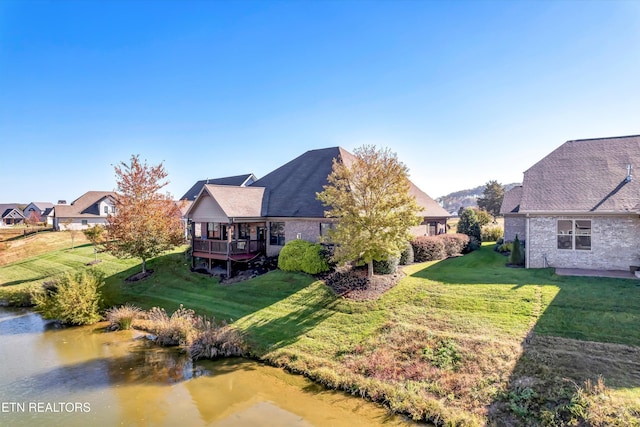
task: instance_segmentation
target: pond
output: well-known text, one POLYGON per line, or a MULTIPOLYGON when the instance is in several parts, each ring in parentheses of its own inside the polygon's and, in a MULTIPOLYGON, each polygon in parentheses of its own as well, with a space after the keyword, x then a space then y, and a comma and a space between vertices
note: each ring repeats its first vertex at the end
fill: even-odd
POLYGON ((55 323, 42 320, 40 316, 28 310, 0 308, 0 425, 97 426, 123 425, 128 426, 310 426, 397 426, 416 425, 401 417, 389 415, 385 409, 364 400, 338 392, 328 391, 304 378, 245 359, 194 362, 177 350, 158 347, 145 338, 143 333, 132 331, 104 332, 105 323, 84 327, 58 328, 55 323))

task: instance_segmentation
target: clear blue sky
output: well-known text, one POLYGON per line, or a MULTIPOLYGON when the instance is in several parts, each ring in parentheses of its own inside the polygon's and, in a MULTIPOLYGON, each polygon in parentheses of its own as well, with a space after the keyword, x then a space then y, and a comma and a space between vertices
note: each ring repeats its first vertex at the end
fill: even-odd
POLYGON ((594 1, 265 1, 57 1, 0 0, 0 203, 72 200, 89 190, 112 190, 116 187, 113 165, 137 153, 152 165, 163 161, 171 182, 167 189, 178 198, 197 180, 252 172, 260 177, 307 150, 338 145, 350 150, 367 143, 390 148, 409 167, 412 181, 433 197, 483 184, 494 179, 504 184, 521 181, 523 171, 568 139, 640 134, 640 2, 594 1))

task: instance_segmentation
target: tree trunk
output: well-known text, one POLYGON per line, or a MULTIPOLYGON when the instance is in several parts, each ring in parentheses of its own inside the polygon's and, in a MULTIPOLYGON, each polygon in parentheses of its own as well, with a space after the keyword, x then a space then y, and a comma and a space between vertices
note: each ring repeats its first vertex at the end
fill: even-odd
POLYGON ((372 260, 368 262, 368 277, 372 277, 374 275, 373 266, 373 260, 372 260))
POLYGON ((142 273, 145 274, 146 272, 146 260, 144 259, 142 259, 142 273))

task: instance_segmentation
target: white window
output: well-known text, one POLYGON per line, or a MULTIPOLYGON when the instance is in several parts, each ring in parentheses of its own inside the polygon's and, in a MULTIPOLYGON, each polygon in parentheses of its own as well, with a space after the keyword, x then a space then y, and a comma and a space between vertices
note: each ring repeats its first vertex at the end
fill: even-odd
POLYGON ((591 250, 591 220, 570 220, 565 219, 557 221, 557 249, 576 250, 591 250))

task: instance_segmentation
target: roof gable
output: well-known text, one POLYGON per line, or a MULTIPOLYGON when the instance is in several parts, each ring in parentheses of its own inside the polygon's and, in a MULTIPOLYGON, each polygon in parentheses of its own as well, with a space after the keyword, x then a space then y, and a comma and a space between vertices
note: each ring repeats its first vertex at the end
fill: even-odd
POLYGON ((106 198, 114 199, 117 193, 110 191, 88 191, 77 199, 73 201, 70 205, 56 205, 54 208, 55 216, 59 218, 64 218, 85 216, 99 216, 100 212, 96 206, 101 201, 106 198))
POLYGON ((627 166, 640 170, 640 136, 605 138, 568 141, 527 170, 524 174, 520 212, 593 212, 608 213, 637 212, 640 199, 640 177, 627 179, 627 166))
POLYGON ((239 187, 247 186, 254 182, 257 178, 252 173, 234 176, 213 179, 199 180, 179 199, 181 200, 194 201, 203 188, 206 184, 236 186, 241 186, 239 187))

